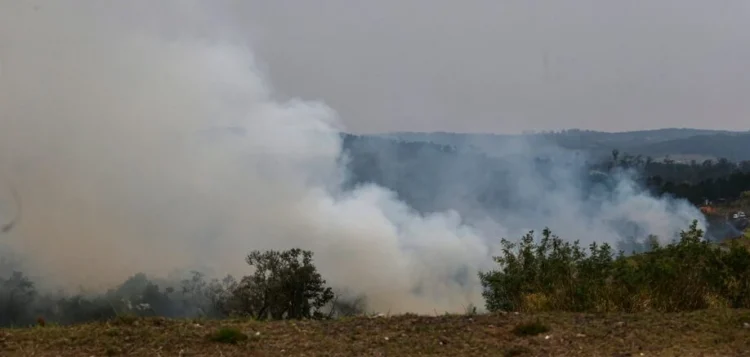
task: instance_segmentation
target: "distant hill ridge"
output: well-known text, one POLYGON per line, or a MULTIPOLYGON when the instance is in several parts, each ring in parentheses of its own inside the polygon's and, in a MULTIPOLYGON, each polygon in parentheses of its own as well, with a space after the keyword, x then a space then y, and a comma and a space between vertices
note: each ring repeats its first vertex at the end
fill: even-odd
POLYGON ((553 142, 566 149, 587 151, 595 155, 608 155, 614 149, 624 152, 658 158, 669 156, 675 158, 682 156, 690 156, 705 159, 725 158, 734 161, 750 160, 750 131, 734 131, 682 128, 666 128, 661 129, 621 132, 605 132, 574 129, 552 132, 517 134, 456 133, 446 132, 399 132, 376 134, 371 136, 410 142, 425 142, 462 148, 471 147, 489 151, 500 149, 516 141, 536 140, 553 142))

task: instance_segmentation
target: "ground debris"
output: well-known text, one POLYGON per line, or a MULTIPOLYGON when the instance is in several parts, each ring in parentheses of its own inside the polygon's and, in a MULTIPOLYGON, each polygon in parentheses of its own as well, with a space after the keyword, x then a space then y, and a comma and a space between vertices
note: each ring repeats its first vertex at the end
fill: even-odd
MULTIPOLYGON (((390 315, 386 318, 370 316, 329 321, 295 321, 263 322, 248 320, 203 320, 199 323, 195 321, 145 318, 127 324, 97 323, 65 327, 54 326, 8 329, 0 329, 0 355, 4 357, 37 356, 108 356, 112 355, 145 356, 213 356, 226 357, 249 356, 419 356, 496 356, 501 355, 534 356, 732 356, 748 349, 747 340, 744 336, 747 324, 726 323, 726 310, 707 310, 680 314, 578 314, 566 313, 473 315, 470 319, 463 315, 445 316, 390 315), (219 344, 206 338, 206 334, 224 328, 242 330, 250 337, 234 344, 219 344), (517 336, 511 331, 520 324, 540 320, 551 330, 538 336, 517 336), (717 338, 717 336, 738 336, 734 338, 717 338)), ((737 314, 748 315, 750 311, 736 310, 737 314)))

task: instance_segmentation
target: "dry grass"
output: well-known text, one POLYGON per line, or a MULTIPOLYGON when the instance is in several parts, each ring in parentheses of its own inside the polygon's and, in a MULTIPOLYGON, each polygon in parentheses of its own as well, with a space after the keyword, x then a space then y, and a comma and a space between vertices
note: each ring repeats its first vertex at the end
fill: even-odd
POLYGON ((140 319, 118 319, 108 322, 66 327, 54 326, 0 330, 0 356, 20 356, 321 356, 618 356, 750 356, 750 329, 743 324, 750 321, 750 310, 708 310, 681 314, 588 314, 560 313, 525 315, 521 314, 425 317, 412 315, 372 318, 362 317, 328 321, 300 321, 260 322, 239 320, 205 321, 169 320, 160 318, 140 319), (543 324, 550 330, 539 334, 518 335, 512 331, 528 323, 543 324), (245 337, 227 340, 215 338, 218 333, 245 337))

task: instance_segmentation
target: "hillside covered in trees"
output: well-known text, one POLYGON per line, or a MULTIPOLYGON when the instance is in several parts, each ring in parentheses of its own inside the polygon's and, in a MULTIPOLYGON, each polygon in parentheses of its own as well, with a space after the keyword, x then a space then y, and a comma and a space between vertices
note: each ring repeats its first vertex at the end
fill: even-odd
MULTIPOLYGON (((750 189, 750 160, 734 161, 725 158, 697 160, 676 160, 667 155, 661 158, 620 150, 612 144, 633 148, 638 143, 642 144, 641 153, 650 145, 660 145, 677 140, 690 141, 707 136, 730 136, 750 142, 750 137, 735 133, 714 133, 684 129, 666 129, 652 132, 619 133, 615 134, 572 131, 562 133, 527 136, 506 136, 504 140, 482 141, 482 137, 498 139, 493 136, 481 136, 477 139, 465 134, 417 134, 382 136, 343 135, 346 168, 349 173, 347 184, 351 187, 372 182, 392 190, 404 201, 421 212, 457 211, 467 218, 477 214, 493 217, 516 216, 510 221, 519 221, 518 216, 538 219, 529 222, 548 223, 535 202, 555 196, 562 200, 550 210, 563 210, 565 204, 596 209, 598 202, 609 202, 610 196, 631 183, 655 197, 684 199, 697 208, 709 203, 720 205, 736 201, 750 189), (596 151, 565 148, 561 141, 569 140, 568 147, 575 143, 594 142, 594 138, 607 145, 596 151), (605 148, 609 150, 606 155, 598 154, 605 148)), ((719 215, 707 217, 708 238, 718 240, 741 235, 743 227, 729 224, 727 211, 719 215)), ((706 152, 697 151, 706 158, 706 152)))
POLYGON ((344 149, 349 154, 350 183, 374 182, 394 190, 403 198, 416 207, 428 208, 425 201, 438 201, 462 182, 471 181, 471 192, 462 191, 463 198, 473 195, 475 200, 490 206, 508 204, 513 192, 505 185, 518 167, 516 157, 522 157, 533 163, 533 172, 552 181, 556 179, 548 169, 561 164, 575 168, 584 184, 595 181, 602 173, 608 175, 617 170, 629 170, 639 182, 658 194, 667 194, 686 199, 697 205, 707 200, 733 199, 750 189, 750 134, 702 131, 686 129, 666 129, 652 132, 604 133, 577 131, 549 134, 538 134, 527 137, 513 136, 498 136, 438 133, 434 134, 395 134, 387 136, 366 136, 344 135, 344 149), (717 159, 692 160, 676 160, 669 157, 684 154, 711 157, 718 152, 714 149, 725 147, 724 153, 735 152, 731 157, 743 159, 739 161, 722 156, 717 159), (556 150, 524 150, 534 145, 560 148, 575 154, 562 155, 556 150), (585 158, 581 166, 573 163, 579 156, 585 158), (651 145, 658 145, 659 150, 650 150, 651 145), (698 145, 708 140, 712 144, 698 145))

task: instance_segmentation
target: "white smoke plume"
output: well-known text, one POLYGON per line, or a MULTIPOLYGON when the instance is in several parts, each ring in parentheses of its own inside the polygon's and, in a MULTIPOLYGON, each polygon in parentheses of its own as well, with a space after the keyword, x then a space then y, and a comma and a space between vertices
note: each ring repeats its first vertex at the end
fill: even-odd
POLYGON ((700 215, 684 206, 676 208, 632 189, 624 180, 618 195, 593 213, 563 183, 549 195, 521 170, 517 181, 531 205, 544 198, 552 209, 525 216, 494 217, 490 228, 471 228, 454 212, 420 215, 383 188, 371 184, 345 193, 337 189, 345 174, 336 162, 341 152, 340 123, 334 111, 323 103, 298 100, 278 101, 239 31, 222 15, 231 12, 231 3, 218 1, 68 1, 62 2, 0 1, 0 172, 18 191, 23 203, 23 222, 2 238, 36 274, 64 286, 108 287, 139 271, 162 276, 181 268, 211 269, 219 274, 248 272, 243 258, 250 250, 301 248, 313 250, 318 267, 330 283, 367 296, 371 310, 399 312, 461 311, 469 302, 482 305, 476 270, 491 267, 499 234, 548 225, 565 238, 567 233, 602 241, 616 240, 604 218, 628 216, 664 237, 700 215), (454 280, 457 271, 468 269, 468 283, 454 280), (241 130, 244 135, 225 135, 221 128, 241 130))

